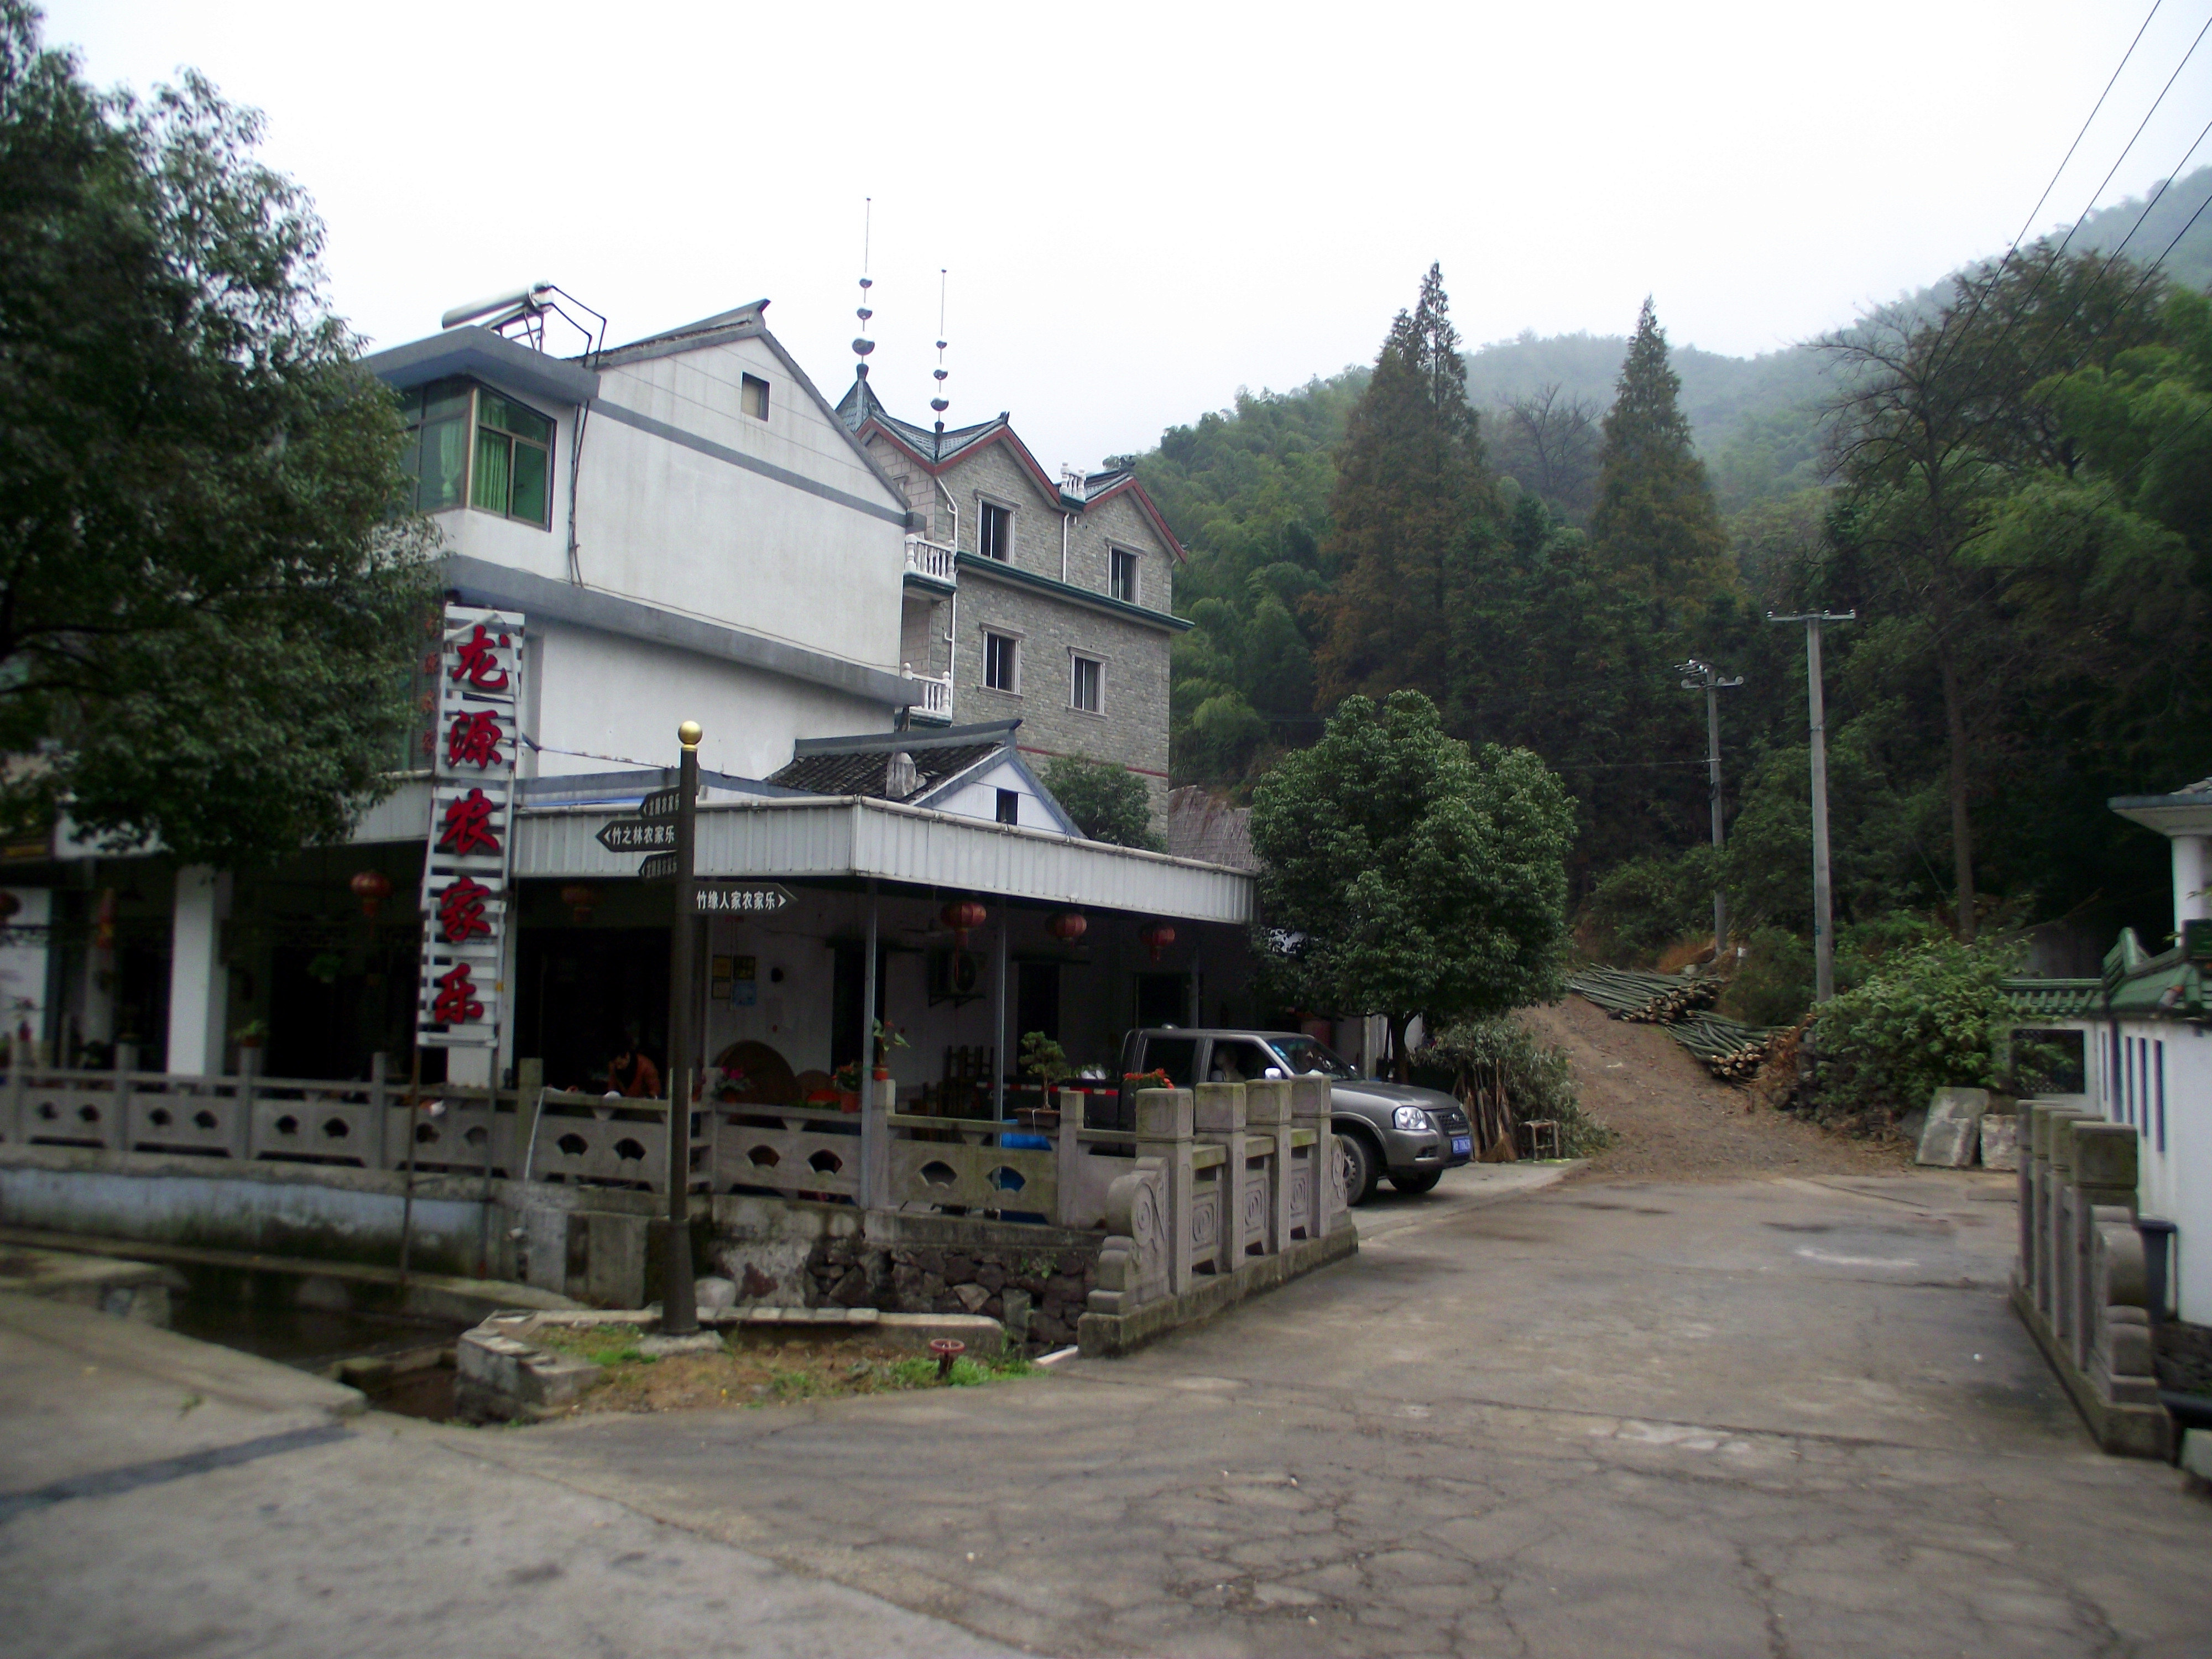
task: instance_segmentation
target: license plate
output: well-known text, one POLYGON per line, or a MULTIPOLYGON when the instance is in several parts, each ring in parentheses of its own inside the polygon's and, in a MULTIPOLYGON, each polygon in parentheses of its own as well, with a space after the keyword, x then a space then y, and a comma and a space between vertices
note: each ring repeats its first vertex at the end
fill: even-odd
POLYGON ((1472 1156, 1472 1136, 1454 1136, 1451 1142, 1452 1154, 1455 1157, 1472 1156))

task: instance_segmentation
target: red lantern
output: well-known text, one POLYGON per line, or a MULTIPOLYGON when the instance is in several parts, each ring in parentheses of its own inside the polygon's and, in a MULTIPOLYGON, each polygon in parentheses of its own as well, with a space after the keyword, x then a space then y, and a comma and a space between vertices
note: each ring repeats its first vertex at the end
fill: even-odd
POLYGON ((601 896, 595 888, 584 884, 575 884, 562 887, 560 896, 562 902, 571 908, 575 921, 580 925, 588 921, 601 896))
POLYGON ((1064 944, 1073 945, 1082 939, 1087 930, 1087 920, 1080 912, 1065 911, 1054 915, 1048 922, 1047 930, 1052 936, 1064 944))
POLYGON ((1163 923, 1154 922, 1140 931, 1138 936, 1139 941, 1146 946, 1152 962, 1156 963, 1159 961, 1163 950, 1175 942, 1176 935, 1173 927, 1163 923))
POLYGON ((351 877, 349 883, 349 889, 359 900, 364 916, 373 921, 376 918, 382 901, 392 894, 394 886, 390 878, 380 870, 368 869, 357 872, 351 877))
POLYGON ((967 933, 983 926, 988 918, 988 910, 980 903, 971 899, 948 903, 941 913, 941 920, 954 933, 957 947, 964 949, 967 933))

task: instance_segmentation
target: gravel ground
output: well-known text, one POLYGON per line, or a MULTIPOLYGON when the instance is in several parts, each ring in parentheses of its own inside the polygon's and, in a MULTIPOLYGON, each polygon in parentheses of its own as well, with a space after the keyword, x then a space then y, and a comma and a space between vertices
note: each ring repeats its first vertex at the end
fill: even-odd
POLYGON ((1617 1133, 1613 1146, 1592 1158, 1578 1179, 1720 1180, 1761 1175, 1862 1174, 1899 1171, 1909 1165, 1905 1147, 1853 1139, 1765 1109, 1752 1109, 1744 1090, 1714 1080, 1696 1059, 1656 1026, 1615 1020, 1582 997, 1571 995, 1559 1003, 1523 1012, 1522 1018, 1540 1037, 1567 1048, 1583 1107, 1617 1133))

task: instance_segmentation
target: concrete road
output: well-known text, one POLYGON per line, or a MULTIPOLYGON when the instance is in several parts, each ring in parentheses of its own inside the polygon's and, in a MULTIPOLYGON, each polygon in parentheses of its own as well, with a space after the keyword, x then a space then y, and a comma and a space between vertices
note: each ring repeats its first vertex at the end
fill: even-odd
POLYGON ((544 1659, 582 1655, 966 1656, 1011 1650, 814 1574, 793 1572, 696 1532, 476 1455, 500 1437, 360 1413, 355 1391, 139 1323, 41 1300, 0 1295, 0 1653, 95 1659, 245 1655, 544 1659))
MULTIPOLYGON (((116 1495, 58 1501, 0 1524, 0 1587, 41 1592, 10 1634, 41 1653, 571 1651, 988 1652, 1001 1643, 1047 1653, 1826 1656, 2203 1654, 2212 1648, 2212 1506, 2183 1494, 2173 1470, 2097 1455, 2002 1301, 2012 1218, 2008 1179, 1948 1174, 1686 1185, 1570 1183, 1510 1199, 1468 1171, 1426 1204, 1385 1202, 1362 1214, 1362 1255, 1133 1357, 1000 1386, 781 1407, 579 1419, 527 1431, 475 1432, 372 1419, 352 1437, 116 1495)), ((0 1442, 15 1434, 13 1350, 4 1351, 0 1442)))

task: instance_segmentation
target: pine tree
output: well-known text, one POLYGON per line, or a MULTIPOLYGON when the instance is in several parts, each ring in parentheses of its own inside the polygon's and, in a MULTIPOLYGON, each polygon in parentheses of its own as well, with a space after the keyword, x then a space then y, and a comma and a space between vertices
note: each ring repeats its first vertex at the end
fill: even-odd
POLYGON ((1454 615, 1463 609, 1463 552, 1468 535, 1486 531, 1494 515, 1493 493, 1484 464, 1477 416, 1468 402, 1458 335, 1450 322, 1439 265, 1431 264, 1413 312, 1399 313, 1378 357, 1373 378, 1350 418, 1328 512, 1333 529, 1322 556, 1341 573, 1333 592, 1317 603, 1325 637, 1316 657, 1317 706, 1325 709, 1354 691, 1379 696, 1398 688, 1419 689, 1436 702, 1448 702, 1454 615))
POLYGON ((1647 296, 1617 383, 1616 400, 1604 420, 1597 501, 1589 528, 1597 569, 1648 605, 1656 627, 1670 633, 1694 623, 1717 593, 1733 585, 1727 540, 1686 418, 1679 408, 1680 380, 1669 365, 1667 341, 1647 296))

